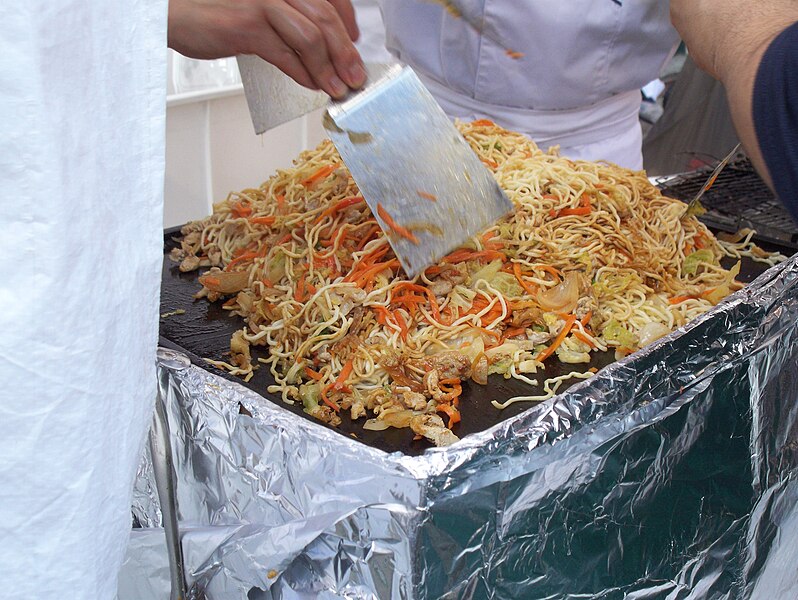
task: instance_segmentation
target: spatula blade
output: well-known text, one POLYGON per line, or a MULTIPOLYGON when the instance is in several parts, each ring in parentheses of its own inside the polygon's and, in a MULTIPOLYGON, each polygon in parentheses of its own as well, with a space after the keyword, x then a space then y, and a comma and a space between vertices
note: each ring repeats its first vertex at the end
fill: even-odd
POLYGON ((392 65, 379 77, 370 77, 368 86, 341 102, 331 104, 325 122, 325 127, 380 225, 388 233, 389 240, 407 275, 413 277, 510 212, 514 207, 494 179, 413 71, 405 65, 392 65), (391 219, 399 228, 391 227, 391 219))
POLYGON ((326 105, 329 98, 325 93, 312 91, 301 86, 278 69, 259 57, 251 55, 239 55, 237 61, 246 97, 256 134, 261 134, 277 126, 288 122, 326 105))

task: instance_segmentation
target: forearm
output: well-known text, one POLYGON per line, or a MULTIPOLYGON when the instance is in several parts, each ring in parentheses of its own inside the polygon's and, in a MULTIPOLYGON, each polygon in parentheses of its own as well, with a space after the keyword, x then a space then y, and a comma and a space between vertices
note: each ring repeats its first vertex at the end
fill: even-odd
POLYGON ((671 14, 674 24, 681 34, 693 58, 700 67, 721 81, 726 89, 732 116, 738 135, 753 163, 766 180, 770 183, 770 175, 762 155, 753 117, 753 94, 759 65, 767 48, 778 34, 798 19, 798 1, 789 0, 671 0, 671 14))

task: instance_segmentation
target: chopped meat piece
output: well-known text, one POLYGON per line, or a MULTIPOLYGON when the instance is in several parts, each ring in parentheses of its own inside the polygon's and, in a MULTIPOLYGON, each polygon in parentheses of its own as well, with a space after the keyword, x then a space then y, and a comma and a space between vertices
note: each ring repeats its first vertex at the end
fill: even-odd
POLYGON ((182 272, 189 272, 197 270, 200 266, 201 262, 200 258, 196 256, 186 256, 182 261, 178 268, 182 272))
POLYGON ((344 362, 350 358, 350 355, 354 353, 363 343, 359 337, 353 333, 349 333, 330 347, 331 354, 337 356, 340 360, 344 362))
POLYGON ((223 271, 217 268, 213 268, 199 278, 200 283, 213 292, 223 295, 237 293, 247 287, 249 282, 249 273, 246 271, 239 271, 231 272, 223 271))
POLYGON ((587 295, 579 298, 574 314, 576 315, 577 319, 581 320, 590 312, 597 310, 597 305, 596 301, 591 295, 587 295))
POLYGON ((333 409, 325 405, 319 405, 309 411, 308 414, 320 420, 333 426, 337 426, 341 424, 341 419, 333 409))
POLYGON ((441 279, 438 279, 428 286, 431 292, 437 297, 442 297, 448 295, 452 291, 453 287, 452 282, 441 279))
POLYGON ((243 369, 245 369, 251 366, 251 355, 249 342, 245 339, 243 330, 238 330, 232 335, 230 347, 232 363, 243 369))
POLYGON ((365 314, 365 309, 361 306, 356 306, 352 311, 352 321, 349 327, 349 333, 356 336, 359 330, 363 323, 363 318, 365 314))
POLYGON ((366 415, 366 409, 362 401, 359 400, 352 403, 350 412, 350 416, 353 421, 361 417, 366 415))
POLYGON ((543 324, 542 311, 537 308, 525 308, 512 313, 511 327, 517 328, 522 327, 529 327, 535 324, 543 324))
POLYGON ((469 357, 458 351, 446 351, 420 359, 409 360, 408 365, 422 370, 426 372, 433 370, 437 370, 440 379, 458 378, 463 379, 471 378, 471 361, 469 357))
POLYGON ((543 344, 547 342, 551 339, 552 335, 546 332, 527 332, 527 341, 531 343, 532 346, 536 345, 543 344))
POLYGON ((450 282, 454 285, 462 283, 467 279, 468 275, 467 266, 463 263, 455 265, 449 265, 449 268, 441 272, 440 278, 450 282))
POLYGON ((410 419, 410 428, 418 435, 422 435, 438 447, 449 446, 460 439, 450 430, 445 427, 442 418, 435 414, 424 414, 415 416, 410 419))
POLYGON ((421 411, 427 409, 427 399, 425 395, 411 390, 408 388, 399 388, 396 390, 401 392, 401 399, 404 406, 412 410, 421 411))

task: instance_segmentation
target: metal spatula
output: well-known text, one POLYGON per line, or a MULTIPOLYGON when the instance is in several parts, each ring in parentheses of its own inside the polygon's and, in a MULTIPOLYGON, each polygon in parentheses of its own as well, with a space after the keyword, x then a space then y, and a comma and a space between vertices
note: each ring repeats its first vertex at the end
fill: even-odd
MULTIPOLYGON (((413 277, 512 210, 512 205, 493 178, 413 71, 408 66, 396 64, 370 71, 367 85, 342 101, 329 103, 324 124, 365 199, 388 238, 407 275, 413 277)), ((294 116, 299 116, 318 106, 319 98, 305 96, 300 102, 286 101, 286 97, 271 100, 265 96, 285 87, 285 75, 265 74, 270 78, 278 77, 279 84, 263 82, 264 72, 254 57, 239 57, 239 65, 256 133, 264 131, 264 124, 275 121, 267 115, 273 102, 279 103, 282 122, 287 121, 285 108, 297 107, 294 116)))
POLYGON ((722 171, 730 161, 737 153, 741 147, 741 143, 738 143, 718 164, 710 175, 707 180, 694 197, 690 201, 684 211, 682 218, 689 216, 699 216, 705 213, 706 209, 701 205, 700 201, 703 196, 713 185, 722 171))

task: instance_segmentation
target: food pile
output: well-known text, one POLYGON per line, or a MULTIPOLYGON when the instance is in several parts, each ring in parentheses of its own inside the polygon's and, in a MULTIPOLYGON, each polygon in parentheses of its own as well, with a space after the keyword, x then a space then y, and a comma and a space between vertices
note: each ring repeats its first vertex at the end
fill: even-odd
MULTIPOLYGON (((267 389, 289 403, 301 402, 307 414, 336 426, 345 410, 368 429, 406 428, 440 446, 458 440, 453 430, 462 417, 458 403, 464 385, 486 385, 491 374, 517 378, 535 385, 547 362, 588 363, 592 353, 612 350, 619 356, 631 353, 704 312, 741 285, 734 280, 740 268, 724 269, 718 260, 729 251, 694 217, 684 215, 685 204, 662 196, 643 174, 609 164, 573 161, 542 151, 526 138, 483 120, 457 126, 515 205, 515 212, 410 281, 406 278, 385 236, 330 141, 300 155, 292 168, 279 171, 258 188, 232 193, 205 219, 184 226, 181 246, 172 253, 183 271, 202 269, 200 297, 217 302, 247 322, 231 339, 231 360, 213 363, 247 378, 258 368, 269 368, 276 383, 267 389), (268 348, 268 357, 252 361, 252 346, 268 348)), ((544 380, 544 394, 519 399, 538 400, 552 395, 565 377, 544 380)))

